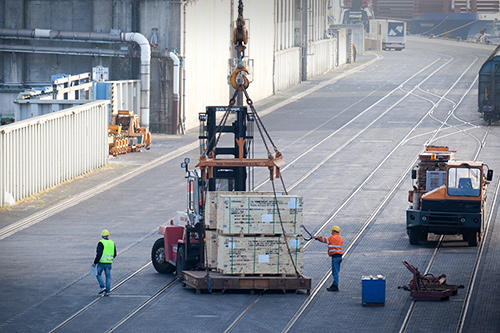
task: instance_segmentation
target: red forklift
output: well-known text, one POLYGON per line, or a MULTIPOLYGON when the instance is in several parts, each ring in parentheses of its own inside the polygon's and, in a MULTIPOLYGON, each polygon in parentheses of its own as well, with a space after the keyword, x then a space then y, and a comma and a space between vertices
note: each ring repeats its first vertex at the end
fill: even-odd
POLYGON ((256 119, 255 114, 249 113, 246 106, 216 107, 206 107, 206 112, 199 115, 200 125, 200 149, 202 153, 196 169, 190 170, 189 165, 190 160, 186 158, 181 165, 186 171, 187 187, 187 206, 186 217, 180 220, 182 225, 174 225, 173 221, 168 225, 159 226, 159 232, 163 237, 158 239, 153 246, 151 255, 153 265, 158 272, 165 274, 176 272, 179 277, 182 270, 205 269, 204 241, 205 237, 204 210, 207 191, 247 191, 247 184, 253 183, 253 166, 264 166, 270 169, 272 178, 274 172, 279 177, 279 168, 284 165, 279 152, 274 156, 269 154, 267 159, 248 158, 253 154, 253 130, 256 119), (220 125, 216 124, 217 114, 224 113, 220 125), (230 146, 221 147, 221 139, 225 142, 231 142, 230 146), (222 121, 226 122, 230 120, 232 124, 226 126, 222 121), (232 140, 228 137, 235 136, 232 140), (218 158, 222 156, 227 158, 218 158))
MULTIPOLYGON (((242 277, 221 274, 210 270, 206 261, 206 238, 204 209, 209 192, 220 191, 246 192, 253 189, 254 167, 268 167, 275 197, 274 179, 281 179, 280 170, 285 164, 280 153, 265 128, 246 90, 250 83, 247 77, 248 71, 243 64, 244 52, 248 39, 248 33, 243 16, 243 2, 239 0, 238 17, 233 34, 233 39, 237 56, 237 65, 230 77, 230 82, 234 92, 228 106, 214 106, 206 107, 206 112, 199 114, 200 126, 200 157, 195 169, 189 170, 189 159, 185 159, 181 166, 186 170, 187 188, 187 208, 185 216, 173 223, 159 227, 160 238, 154 243, 151 254, 152 263, 157 271, 164 274, 176 273, 183 286, 188 284, 196 289, 198 294, 201 290, 222 289, 270 289, 293 290, 304 289, 310 292, 312 279, 301 276, 296 269, 296 276, 278 276, 264 277, 260 276, 242 277), (267 158, 254 158, 254 126, 256 126, 267 152, 267 158), (235 106, 237 97, 245 95, 247 106, 235 106)), ((283 192, 287 194, 283 181, 283 192)))

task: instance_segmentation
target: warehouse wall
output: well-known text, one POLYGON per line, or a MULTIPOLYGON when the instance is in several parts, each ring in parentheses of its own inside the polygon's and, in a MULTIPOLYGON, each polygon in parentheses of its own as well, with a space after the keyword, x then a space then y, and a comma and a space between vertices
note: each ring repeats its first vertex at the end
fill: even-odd
MULTIPOLYGON (((181 89, 181 120, 185 117, 185 128, 189 129, 198 125, 198 113, 204 111, 206 105, 227 105, 231 91, 228 85, 228 76, 231 70, 229 62, 235 58, 231 40, 233 24, 238 14, 238 0, 193 0, 189 1, 165 0, 4 0, 0 2, 0 27, 24 29, 46 29, 72 31, 92 31, 109 33, 130 32, 140 32, 149 39, 152 45, 151 76, 150 127, 170 129, 172 106, 172 62, 167 53, 175 49, 183 61, 181 89)), ((245 0, 244 13, 250 36, 246 56, 254 62, 251 85, 248 91, 254 102, 300 82, 301 66, 301 47, 310 42, 317 55, 308 57, 308 78, 332 68, 331 48, 321 46, 326 37, 326 3, 322 0, 307 0, 309 37, 305 41, 302 32, 302 6, 305 0, 245 0)), ((109 68, 110 80, 127 80, 139 78, 139 61, 136 56, 116 57, 0 52, 0 103, 3 113, 14 113, 9 110, 17 93, 31 86, 45 86, 50 84, 50 76, 57 73, 76 74, 91 71, 92 67, 99 65, 109 68)), ((0 39, 1 44, 18 44, 72 47, 87 47, 127 50, 132 54, 137 54, 138 46, 131 44, 61 42, 57 41, 0 39)))

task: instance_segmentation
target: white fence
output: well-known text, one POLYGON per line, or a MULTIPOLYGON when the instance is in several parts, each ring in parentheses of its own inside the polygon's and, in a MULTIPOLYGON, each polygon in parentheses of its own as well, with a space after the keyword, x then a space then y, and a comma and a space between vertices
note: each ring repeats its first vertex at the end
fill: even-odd
POLYGON ((111 84, 111 95, 109 99, 111 100, 111 109, 112 113, 116 113, 120 110, 128 110, 132 111, 137 115, 141 116, 140 103, 140 97, 141 85, 140 80, 124 80, 120 81, 106 81, 111 84))
POLYGON ((274 93, 282 91, 301 82, 301 48, 295 47, 275 52, 275 60, 274 93))
POLYGON ((308 79, 323 74, 331 69, 335 68, 334 58, 336 51, 335 39, 326 39, 310 43, 308 49, 309 53, 308 57, 309 59, 307 63, 307 73, 308 79))
POLYGON ((109 151, 107 138, 108 110, 109 101, 96 101, 49 114, 21 121, 0 127, 0 207, 12 201, 17 201, 98 168, 107 165, 109 151))
MULTIPOLYGON (((116 81, 94 82, 92 87, 93 93, 90 99, 70 99, 66 100, 62 99, 53 99, 51 94, 42 98, 37 94, 33 94, 31 90, 23 93, 20 93, 14 101, 16 105, 15 112, 15 120, 19 121, 67 109, 71 107, 88 103, 94 100, 110 100, 111 104, 109 112, 109 123, 111 120, 111 113, 116 113, 120 110, 129 110, 140 116, 140 92, 141 86, 139 80, 123 80, 121 81, 116 81)), ((47 87, 46 91, 52 88, 47 87)), ((73 77, 80 77, 78 75, 73 77)))

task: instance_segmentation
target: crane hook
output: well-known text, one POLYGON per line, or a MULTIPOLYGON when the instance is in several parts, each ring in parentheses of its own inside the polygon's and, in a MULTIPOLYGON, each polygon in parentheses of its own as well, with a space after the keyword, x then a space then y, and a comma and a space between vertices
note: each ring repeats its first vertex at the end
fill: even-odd
POLYGON ((239 83, 238 82, 238 76, 242 77, 243 81, 242 85, 243 85, 245 89, 247 89, 249 85, 249 81, 247 77, 242 73, 241 72, 249 73, 245 66, 242 65, 241 68, 239 67, 235 69, 232 73, 230 78, 230 82, 233 88, 242 91, 243 89, 239 83))

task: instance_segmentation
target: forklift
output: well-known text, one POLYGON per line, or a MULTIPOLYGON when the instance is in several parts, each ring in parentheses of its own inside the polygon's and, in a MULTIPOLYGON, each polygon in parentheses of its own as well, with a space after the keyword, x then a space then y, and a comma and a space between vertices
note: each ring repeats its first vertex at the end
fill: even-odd
POLYGON ((205 236, 204 209, 207 195, 207 191, 234 191, 243 192, 247 191, 247 185, 252 177, 248 177, 249 172, 253 177, 252 166, 265 166, 276 172, 279 178, 279 169, 283 164, 280 153, 275 157, 271 156, 267 159, 252 159, 248 157, 252 154, 254 124, 256 119, 246 106, 239 106, 223 107, 211 106, 206 108, 206 113, 199 113, 200 127, 200 148, 203 152, 195 169, 189 170, 190 161, 187 157, 180 166, 186 170, 187 188, 187 209, 185 218, 175 225, 173 219, 170 225, 160 226, 159 232, 163 237, 158 239, 153 246, 151 255, 153 265, 158 272, 163 274, 176 272, 179 277, 183 270, 198 269, 205 269, 205 236), (217 124, 217 114, 223 112, 227 122, 230 117, 232 121, 231 125, 217 124), (232 141, 232 145, 223 147, 216 145, 221 138, 228 142, 232 141), (232 140, 227 137, 235 136, 232 140))
POLYGON ((186 170, 187 188, 187 206, 186 215, 167 225, 160 226, 158 233, 163 236, 154 243, 151 254, 152 263, 157 271, 164 274, 176 272, 178 278, 184 270, 208 270, 205 260, 206 242, 204 214, 204 210, 208 192, 217 191, 232 191, 245 192, 251 189, 254 167, 268 167, 274 188, 274 178, 280 178, 280 168, 285 165, 282 156, 271 139, 255 109, 247 91, 250 82, 247 77, 248 71, 243 64, 244 52, 249 39, 243 15, 243 2, 239 0, 238 16, 233 33, 233 41, 237 57, 237 66, 232 73, 229 80, 234 92, 227 106, 206 106, 206 112, 199 114, 200 128, 199 138, 201 155, 195 169, 189 170, 189 159, 185 159, 181 166, 186 170), (257 128, 267 151, 267 158, 253 158, 254 123, 257 128), (235 106, 237 96, 245 95, 248 106, 235 106), (274 154, 269 150, 271 145, 274 150, 274 154))

